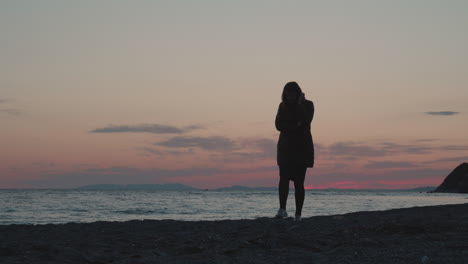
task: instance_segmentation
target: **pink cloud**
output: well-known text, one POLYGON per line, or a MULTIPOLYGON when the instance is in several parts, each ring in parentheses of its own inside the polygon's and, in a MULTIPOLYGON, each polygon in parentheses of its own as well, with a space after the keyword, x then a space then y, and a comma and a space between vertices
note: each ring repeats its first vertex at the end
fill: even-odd
POLYGON ((329 188, 342 189, 363 189, 368 187, 365 183, 356 181, 341 181, 339 182, 333 182, 317 185, 308 185, 304 187, 307 189, 325 189, 329 188))

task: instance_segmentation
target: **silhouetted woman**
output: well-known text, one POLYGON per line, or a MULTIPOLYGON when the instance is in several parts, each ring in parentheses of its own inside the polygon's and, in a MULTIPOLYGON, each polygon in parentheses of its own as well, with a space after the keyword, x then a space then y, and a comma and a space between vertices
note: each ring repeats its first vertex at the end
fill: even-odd
POLYGON ((296 205, 295 220, 300 221, 305 194, 304 187, 305 174, 308 167, 311 168, 314 166, 314 147, 310 129, 312 120, 314 115, 314 105, 312 101, 306 100, 304 94, 299 85, 295 82, 288 82, 284 87, 282 94, 282 101, 279 106, 275 121, 276 128, 280 133, 277 148, 277 163, 279 167, 280 180, 279 183, 279 200, 280 208, 275 217, 282 218, 287 217, 286 204, 289 191, 289 181, 293 181, 295 188, 295 199, 296 205))

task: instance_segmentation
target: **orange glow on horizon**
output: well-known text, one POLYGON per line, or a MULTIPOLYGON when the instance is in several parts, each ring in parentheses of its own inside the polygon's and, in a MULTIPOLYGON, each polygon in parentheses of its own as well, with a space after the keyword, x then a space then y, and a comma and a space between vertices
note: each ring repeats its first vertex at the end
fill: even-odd
POLYGON ((430 177, 432 178, 414 179, 410 180, 388 181, 367 181, 363 182, 357 181, 348 181, 334 182, 317 185, 313 185, 313 184, 305 186, 305 189, 330 189, 328 188, 337 189, 409 189, 421 187, 426 187, 431 186, 435 187, 441 184, 443 180, 443 177, 430 177))

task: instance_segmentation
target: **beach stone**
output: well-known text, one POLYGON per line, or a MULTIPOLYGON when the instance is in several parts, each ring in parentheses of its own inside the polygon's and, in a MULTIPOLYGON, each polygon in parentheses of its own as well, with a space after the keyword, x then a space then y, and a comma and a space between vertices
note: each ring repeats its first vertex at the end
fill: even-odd
POLYGON ((54 256, 55 254, 54 259, 64 260, 73 260, 79 262, 85 263, 89 263, 90 259, 87 257, 81 252, 73 248, 69 247, 60 247, 54 246, 53 248, 54 256))
POLYGON ((190 247, 186 247, 182 248, 180 253, 185 254, 197 254, 202 252, 205 250, 202 247, 198 246, 188 246, 190 247))
POLYGON ((164 256, 162 257, 168 256, 168 254, 162 251, 157 249, 153 249, 153 253, 158 256, 164 256))
POLYGON ((423 256, 421 259, 421 263, 424 264, 429 264, 430 262, 430 258, 427 256, 423 256))
POLYGON ((87 223, 48 226, 34 226, 20 225, 0 226, 0 233, 4 239, 0 239, 0 263, 75 264, 87 263, 94 264, 198 263, 202 264, 239 263, 339 263, 360 264, 431 263, 467 264, 468 248, 468 204, 463 204, 397 209, 385 211, 349 213, 338 221, 332 216, 320 216, 308 218, 290 232, 285 231, 298 223, 289 220, 277 221, 264 219, 217 221, 171 221, 165 220, 87 223))
POLYGON ((288 232, 297 230, 300 226, 298 225, 294 225, 292 226, 287 229, 288 232))
POLYGON ((15 250, 11 248, 7 247, 1 247, 0 250, 0 256, 4 256, 4 257, 16 255, 17 254, 15 250))
POLYGON ((32 248, 37 251, 45 252, 51 250, 51 245, 45 244, 46 243, 42 243, 40 244, 34 244, 32 248))

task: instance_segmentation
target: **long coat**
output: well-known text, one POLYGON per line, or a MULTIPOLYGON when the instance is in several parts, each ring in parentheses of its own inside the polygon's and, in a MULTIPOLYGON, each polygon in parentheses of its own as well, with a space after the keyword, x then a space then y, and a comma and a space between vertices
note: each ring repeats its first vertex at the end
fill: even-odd
POLYGON ((303 103, 289 106, 282 102, 279 106, 275 121, 276 128, 280 133, 277 148, 277 164, 280 166, 305 166, 311 168, 314 166, 314 147, 311 132, 311 124, 314 114, 314 105, 312 101, 306 100, 303 103))

